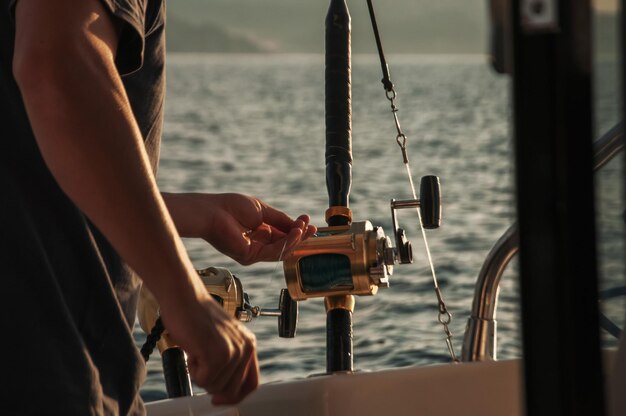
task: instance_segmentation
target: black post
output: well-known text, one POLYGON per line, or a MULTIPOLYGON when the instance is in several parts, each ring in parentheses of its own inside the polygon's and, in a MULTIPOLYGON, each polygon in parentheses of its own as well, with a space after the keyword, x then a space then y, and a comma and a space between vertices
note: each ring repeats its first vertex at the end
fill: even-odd
POLYGON ((517 206, 520 231, 520 261, 526 401, 526 415, 602 416, 605 410, 598 317, 594 198, 592 159, 592 120, 591 1, 534 1, 514 0, 513 5, 514 51, 514 126, 516 161, 517 206))
MULTIPOLYGON (((331 0, 326 19, 325 90, 326 136, 326 180, 329 198, 329 209, 326 214, 326 219, 329 226, 346 225, 351 223, 351 214, 349 210, 349 195, 351 184, 352 153, 351 148, 351 49, 350 43, 351 22, 346 0, 331 0)), ((325 299, 327 315, 327 372, 352 371, 353 367, 352 350, 352 314, 354 303, 354 296, 339 296, 325 299)))

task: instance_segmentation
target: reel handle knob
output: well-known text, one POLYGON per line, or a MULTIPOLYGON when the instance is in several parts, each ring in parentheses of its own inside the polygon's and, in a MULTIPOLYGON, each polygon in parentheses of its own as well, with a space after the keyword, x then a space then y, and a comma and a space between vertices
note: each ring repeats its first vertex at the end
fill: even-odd
POLYGON ((439 177, 431 175, 421 177, 420 186, 420 207, 423 225, 427 229, 435 229, 441 226, 442 210, 439 177))
POLYGON ((279 310, 282 312, 278 318, 278 335, 282 338, 291 338, 295 337, 297 326, 299 309, 298 308, 298 302, 294 301, 290 295, 288 289, 281 289, 279 300, 279 310))

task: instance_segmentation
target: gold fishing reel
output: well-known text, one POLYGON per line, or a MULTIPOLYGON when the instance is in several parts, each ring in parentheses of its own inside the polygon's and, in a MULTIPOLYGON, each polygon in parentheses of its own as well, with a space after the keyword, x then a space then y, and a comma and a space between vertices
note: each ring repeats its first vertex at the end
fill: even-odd
MULTIPOLYGON (((269 309, 251 305, 248 295, 244 291, 241 281, 227 269, 214 267, 198 270, 197 272, 201 278, 208 293, 223 307, 227 314, 243 322, 248 322, 261 316, 270 316, 278 318, 278 333, 280 337, 290 338, 295 336, 298 316, 298 305, 290 296, 286 289, 281 290, 277 309, 269 309)), ((144 285, 140 293, 138 309, 138 319, 141 327, 146 334, 150 334, 154 329, 159 317, 159 306, 154 296, 144 285)), ((171 339, 166 328, 162 333, 157 344, 160 352, 176 346, 175 342, 171 339)))
MULTIPOLYGON (((441 209, 439 179, 435 176, 423 176, 421 182, 419 199, 391 201, 391 210, 395 248, 381 226, 373 226, 370 221, 353 222, 348 225, 334 226, 319 228, 315 236, 299 243, 295 248, 282 262, 288 290, 292 298, 298 301, 318 297, 326 297, 342 295, 375 295, 380 287, 389 287, 389 278, 393 273, 393 266, 398 263, 413 263, 412 247, 403 229, 399 227, 395 210, 412 208, 419 209, 422 226, 427 229, 439 228, 441 220, 441 209)), ((342 215, 351 221, 351 211, 344 207, 330 207, 326 217, 333 215, 342 215)))
POLYGON ((319 228, 315 236, 300 243, 283 261, 283 266, 288 289, 292 299, 302 300, 314 297, 323 297, 335 295, 374 295, 380 287, 387 287, 389 283, 389 276, 393 274, 394 256, 390 238, 386 237, 381 227, 373 227, 369 221, 359 221, 349 225, 319 228))

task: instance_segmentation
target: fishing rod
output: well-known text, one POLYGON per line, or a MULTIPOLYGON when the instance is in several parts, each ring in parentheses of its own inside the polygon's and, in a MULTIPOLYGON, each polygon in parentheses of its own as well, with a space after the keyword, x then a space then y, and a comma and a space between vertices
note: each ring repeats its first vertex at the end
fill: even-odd
MULTIPOLYGON (((396 211, 400 209, 413 209, 417 211, 422 230, 438 228, 441 221, 441 205, 439 179, 435 176, 423 177, 420 186, 420 199, 417 198, 411 177, 406 150, 406 137, 401 131, 394 102, 395 94, 384 55, 370 0, 368 2, 384 75, 383 83, 391 103, 398 134, 396 140, 402 149, 403 159, 409 173, 414 199, 401 201, 391 200, 391 210, 395 248, 381 226, 373 226, 369 220, 353 222, 353 215, 349 205, 352 166, 351 49, 351 17, 345 0, 331 0, 325 22, 325 87, 326 141, 325 145, 326 179, 329 202, 325 217, 328 227, 320 228, 315 236, 300 243, 283 261, 287 287, 293 299, 299 301, 323 296, 326 310, 327 372, 353 371, 352 315, 355 307, 355 295, 375 295, 379 288, 388 288, 394 265, 413 263, 413 250, 404 230, 398 224, 396 211)), ((446 329, 448 345, 452 358, 456 360, 450 341, 451 336, 447 328, 450 318, 437 285, 429 250, 427 252, 439 301, 439 319, 446 329)))

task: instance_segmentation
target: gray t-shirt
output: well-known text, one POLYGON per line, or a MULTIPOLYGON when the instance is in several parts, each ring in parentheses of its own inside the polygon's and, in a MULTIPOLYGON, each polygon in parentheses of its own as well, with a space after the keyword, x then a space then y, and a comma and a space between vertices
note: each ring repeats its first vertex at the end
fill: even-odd
MULTIPOLYGON (((41 414, 68 415, 107 414, 143 414, 144 408, 138 393, 145 374, 145 367, 133 340, 132 332, 140 283, 109 243, 62 191, 46 166, 37 147, 12 70, 15 33, 14 9, 16 0, 0 0, 0 326, 3 335, 0 339, 0 355, 3 386, 0 390, 0 414, 41 414)), ((100 0, 121 29, 116 61, 155 171, 157 166, 161 131, 164 91, 164 0, 100 0)))

